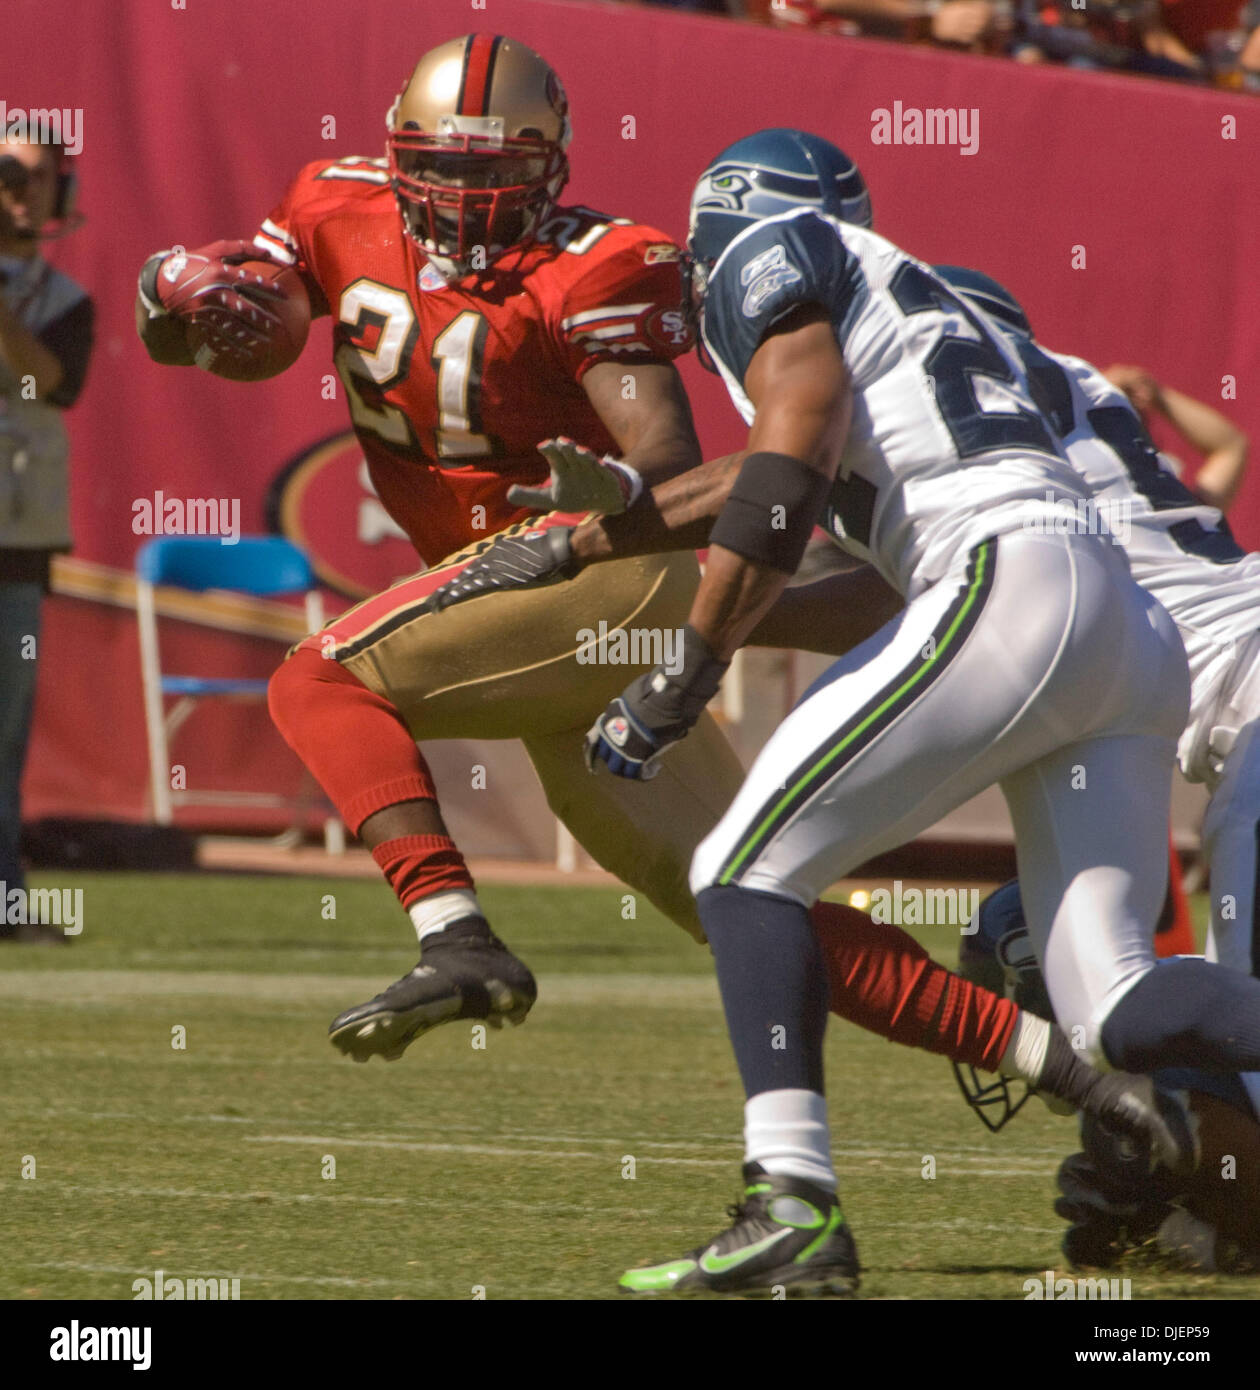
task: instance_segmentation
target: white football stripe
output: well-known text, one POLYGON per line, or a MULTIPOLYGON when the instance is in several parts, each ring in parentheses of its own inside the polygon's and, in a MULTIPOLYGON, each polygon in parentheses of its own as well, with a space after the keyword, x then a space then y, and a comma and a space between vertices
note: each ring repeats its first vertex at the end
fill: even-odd
POLYGON ((593 352, 597 351, 614 353, 631 352, 648 352, 652 351, 648 344, 636 340, 629 342, 619 342, 587 343, 588 349, 593 352))
POLYGON ((364 181, 379 184, 384 184, 388 182, 388 174, 374 169, 362 168, 344 168, 336 166, 331 166, 316 176, 323 179, 344 179, 364 181))
POLYGON ((619 325, 613 325, 597 328, 584 328, 572 334, 573 338, 578 341, 592 338, 597 339, 606 339, 619 337, 636 336, 636 325, 632 322, 619 325))
POLYGON ((638 304, 617 306, 607 306, 570 316, 562 320, 562 327, 566 330, 579 325, 601 319, 626 319, 636 317, 645 310, 652 307, 651 302, 638 304))
POLYGON ((279 241, 289 249, 294 251, 298 250, 298 244, 292 235, 269 218, 265 218, 261 225, 261 232, 279 241))
POLYGON ((270 258, 287 265, 293 265, 296 261, 296 256, 284 246, 259 233, 255 236, 253 244, 266 253, 270 258))

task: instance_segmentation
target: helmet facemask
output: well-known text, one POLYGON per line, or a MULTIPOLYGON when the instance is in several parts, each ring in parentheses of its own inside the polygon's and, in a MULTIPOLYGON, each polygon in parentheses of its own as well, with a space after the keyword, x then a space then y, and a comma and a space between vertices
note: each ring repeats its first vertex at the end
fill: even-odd
POLYGON ((480 268, 507 249, 529 238, 553 207, 569 173, 563 147, 540 136, 503 137, 500 118, 443 117, 435 134, 407 127, 389 132, 388 149, 391 180, 407 232, 426 254, 449 260, 463 273, 480 268))

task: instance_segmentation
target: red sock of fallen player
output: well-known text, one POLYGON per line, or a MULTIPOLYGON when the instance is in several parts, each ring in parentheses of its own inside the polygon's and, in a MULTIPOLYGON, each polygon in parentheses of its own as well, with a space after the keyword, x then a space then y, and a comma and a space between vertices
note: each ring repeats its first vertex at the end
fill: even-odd
POLYGON ((859 910, 836 903, 819 902, 810 915, 828 968, 832 1012, 890 1040, 949 1056, 953 1060, 995 1072, 1010 1046, 1020 1014, 1014 1004, 970 983, 934 962, 923 947, 899 927, 877 923, 859 910))
POLYGON ((448 835, 411 835, 384 842, 373 849, 372 854, 403 906, 408 909, 421 898, 454 890, 473 890, 473 882, 462 855, 448 835))
MULTIPOLYGON (((303 649, 291 656, 272 677, 268 694, 272 716, 280 732, 323 787, 351 830, 356 832, 377 811, 402 802, 437 798, 429 768, 396 708, 334 662, 311 649, 303 649)), ((373 856, 423 936, 468 915, 479 915, 472 880, 460 851, 446 834, 415 834, 386 841, 373 849, 373 856)))

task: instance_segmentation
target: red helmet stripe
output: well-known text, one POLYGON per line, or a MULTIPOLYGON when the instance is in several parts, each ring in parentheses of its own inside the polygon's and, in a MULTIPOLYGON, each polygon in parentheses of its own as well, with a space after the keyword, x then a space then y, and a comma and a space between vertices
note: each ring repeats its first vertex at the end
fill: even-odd
POLYGON ((502 36, 478 34, 474 36, 465 53, 464 65, 457 109, 459 115, 484 116, 488 114, 487 108, 495 63, 502 36))

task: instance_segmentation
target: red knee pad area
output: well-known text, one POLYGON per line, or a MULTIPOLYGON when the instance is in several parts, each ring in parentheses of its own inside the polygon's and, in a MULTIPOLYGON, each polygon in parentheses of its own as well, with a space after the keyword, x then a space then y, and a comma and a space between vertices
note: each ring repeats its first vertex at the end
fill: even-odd
POLYGON ((269 709, 276 727, 333 801, 347 826, 356 833, 369 816, 384 808, 410 799, 437 799, 433 781, 425 760, 397 710, 387 699, 371 691, 338 663, 311 649, 301 649, 290 656, 272 677, 269 686, 269 709))

